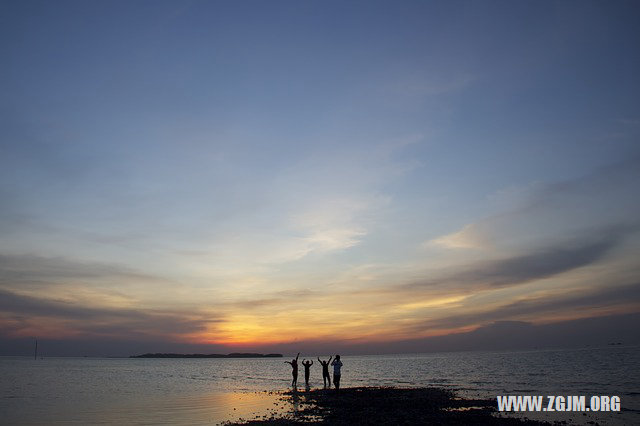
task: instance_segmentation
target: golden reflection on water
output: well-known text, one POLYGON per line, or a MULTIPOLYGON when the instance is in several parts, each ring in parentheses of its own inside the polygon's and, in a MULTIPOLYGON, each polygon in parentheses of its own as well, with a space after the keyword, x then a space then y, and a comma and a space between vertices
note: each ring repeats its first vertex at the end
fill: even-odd
POLYGON ((258 418, 265 419, 273 415, 281 414, 290 410, 290 404, 282 400, 281 395, 271 392, 252 392, 250 393, 224 393, 213 396, 211 403, 226 408, 225 413, 226 420, 235 420, 242 419, 249 420, 258 418))
POLYGON ((131 395, 127 397, 115 395, 88 403, 65 401, 53 401, 47 414, 28 419, 22 418, 21 424, 121 424, 136 425, 140 424, 173 425, 212 425, 230 421, 264 419, 291 411, 291 403, 282 400, 282 395, 274 392, 213 392, 206 394, 176 395, 131 395))

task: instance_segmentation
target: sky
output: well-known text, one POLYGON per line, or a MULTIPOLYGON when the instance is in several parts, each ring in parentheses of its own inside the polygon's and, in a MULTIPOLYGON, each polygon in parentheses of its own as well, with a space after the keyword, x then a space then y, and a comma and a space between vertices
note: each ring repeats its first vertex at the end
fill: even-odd
POLYGON ((634 1, 148 1, 4 1, 0 1, 0 300, 0 354, 20 354, 36 337, 65 354, 125 354, 183 349, 217 352, 270 350, 367 353, 478 348, 488 332, 499 342, 531 329, 535 345, 604 342, 619 336, 633 340, 635 333, 624 327, 640 315, 640 54, 640 6, 634 1))

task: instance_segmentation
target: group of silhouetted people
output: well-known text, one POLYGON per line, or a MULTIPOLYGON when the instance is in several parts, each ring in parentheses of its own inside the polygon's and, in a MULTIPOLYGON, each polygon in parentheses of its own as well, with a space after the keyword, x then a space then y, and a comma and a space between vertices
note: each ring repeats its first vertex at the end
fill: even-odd
MULTIPOLYGON (((340 355, 335 355, 335 358, 332 363, 333 356, 330 357, 328 361, 322 361, 318 356, 318 360, 322 366, 322 371, 324 386, 326 388, 331 386, 331 380, 329 372, 329 365, 333 366, 333 380, 336 390, 340 389, 341 368, 343 364, 340 360, 340 355)), ((290 361, 283 361, 286 363, 290 364, 292 368, 292 382, 291 386, 295 388, 297 387, 298 368, 298 359, 300 354, 299 352, 294 360, 290 361)), ((302 364, 305 369, 305 385, 309 387, 310 368, 313 364, 313 360, 307 360, 303 358, 302 364)))

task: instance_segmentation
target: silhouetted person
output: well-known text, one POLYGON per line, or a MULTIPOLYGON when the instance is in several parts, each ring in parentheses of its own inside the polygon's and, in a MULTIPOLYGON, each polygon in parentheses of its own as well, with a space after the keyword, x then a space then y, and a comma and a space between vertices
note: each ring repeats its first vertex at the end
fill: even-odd
POLYGON ((336 390, 339 390, 340 384, 341 372, 341 368, 343 364, 340 360, 340 355, 336 355, 334 360, 331 364, 334 368, 333 379, 336 390))
POLYGON ((297 387, 298 366, 298 358, 300 353, 298 353, 295 359, 292 359, 292 361, 284 361, 284 363, 288 363, 291 365, 292 369, 292 378, 293 376, 292 383, 291 387, 297 387))
POLYGON ((328 383, 328 387, 331 387, 331 380, 329 372, 329 366, 333 357, 331 356, 328 361, 322 361, 318 356, 317 360, 321 363, 322 367, 322 371, 324 386, 326 389, 327 385, 327 381, 328 383))
POLYGON ((313 366, 313 361, 309 360, 305 362, 305 359, 303 359, 302 364, 304 366, 305 370, 305 384, 308 388, 309 385, 310 367, 312 364, 313 366))

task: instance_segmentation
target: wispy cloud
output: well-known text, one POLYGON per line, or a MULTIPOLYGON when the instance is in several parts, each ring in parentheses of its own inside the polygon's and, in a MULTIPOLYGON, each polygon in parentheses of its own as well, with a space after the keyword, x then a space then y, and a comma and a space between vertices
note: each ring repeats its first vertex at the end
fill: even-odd
POLYGON ((497 260, 490 260, 468 265, 461 271, 457 271, 442 279, 428 280, 418 283, 412 284, 412 286, 426 286, 445 285, 450 287, 494 287, 511 286, 560 274, 578 268, 592 264, 600 260, 616 246, 621 241, 623 233, 619 231, 610 234, 606 234, 592 241, 580 242, 570 242, 560 245, 553 245, 542 250, 497 260))
POLYGON ((428 247, 433 245, 450 249, 487 249, 489 246, 489 242, 487 236, 482 233, 477 224, 467 224, 459 231, 430 240, 424 243, 423 246, 428 247))
POLYGON ((640 157, 631 157, 622 161, 599 168, 588 174, 572 179, 542 184, 530 185, 519 191, 508 191, 515 194, 511 205, 503 199, 499 202, 501 210, 471 223, 467 223, 459 230, 431 239, 424 243, 422 247, 463 248, 481 248, 486 250, 511 254, 526 247, 528 249, 547 246, 549 242, 585 238, 594 233, 619 232, 618 228, 630 232, 640 224, 640 203, 636 201, 637 184, 640 180, 640 157))
POLYGON ((472 313, 465 313, 418 321, 409 327, 414 333, 423 333, 430 330, 463 328, 489 324, 498 321, 519 319, 529 321, 534 320, 538 323, 558 322, 563 320, 622 313, 637 312, 640 308, 640 284, 636 283, 627 285, 592 288, 587 287, 580 290, 549 297, 528 298, 506 303, 489 309, 481 308, 477 311, 472 313))
POLYGON ((128 267, 112 264, 84 261, 76 261, 61 257, 48 257, 29 254, 16 255, 0 254, 0 269, 2 273, 0 284, 5 285, 18 284, 28 282, 36 282, 44 280, 51 282, 74 279, 90 279, 102 277, 124 277, 150 279, 151 277, 138 273, 128 267))
POLYGON ((5 332, 9 331, 13 335, 26 336, 38 334, 40 330, 54 326, 52 337, 63 335, 81 337, 158 338, 183 339, 187 336, 203 332, 222 320, 214 315, 189 312, 149 310, 130 308, 105 308, 29 296, 20 295, 4 290, 0 290, 0 324, 5 332))

